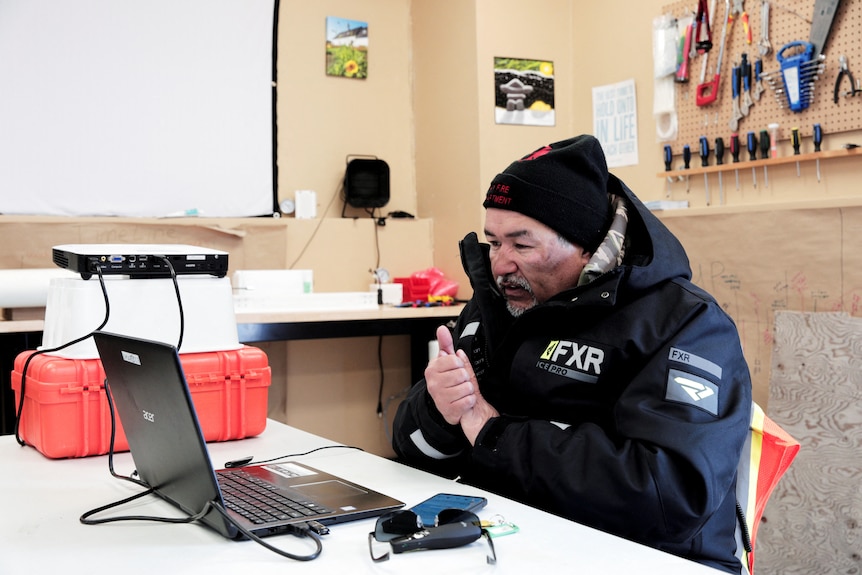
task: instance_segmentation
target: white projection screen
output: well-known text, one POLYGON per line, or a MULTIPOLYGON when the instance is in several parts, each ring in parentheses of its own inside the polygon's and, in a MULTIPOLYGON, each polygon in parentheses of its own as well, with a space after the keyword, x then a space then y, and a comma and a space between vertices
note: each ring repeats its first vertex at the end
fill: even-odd
POLYGON ((25 215, 162 217, 187 213, 208 217, 240 217, 272 215, 276 204, 274 89, 274 29, 277 18, 277 0, 0 0, 0 214, 25 215))

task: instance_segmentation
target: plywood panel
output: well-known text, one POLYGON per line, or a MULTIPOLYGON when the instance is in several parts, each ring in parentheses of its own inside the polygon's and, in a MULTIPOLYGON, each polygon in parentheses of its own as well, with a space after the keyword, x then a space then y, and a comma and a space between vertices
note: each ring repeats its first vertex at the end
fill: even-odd
POLYGON ((755 567, 757 574, 807 575, 813 573, 858 573, 862 559, 862 434, 862 321, 845 313, 806 313, 783 311, 776 313, 769 416, 801 442, 801 451, 769 499, 758 534, 755 567))
POLYGON ((690 258, 694 282, 711 293, 736 322, 754 383, 754 398, 767 409, 769 400, 769 382, 775 313, 786 310, 813 312, 841 311, 859 317, 862 298, 862 256, 857 248, 862 244, 862 207, 749 212, 695 216, 662 217, 663 221, 682 242, 690 258))

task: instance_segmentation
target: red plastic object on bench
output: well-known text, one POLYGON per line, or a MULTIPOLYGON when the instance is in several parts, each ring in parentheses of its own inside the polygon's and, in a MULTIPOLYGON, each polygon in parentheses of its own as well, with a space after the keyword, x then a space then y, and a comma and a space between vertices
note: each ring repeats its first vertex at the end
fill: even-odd
MULTIPOLYGON (((21 438, 49 458, 69 458, 106 454, 109 448, 111 426, 109 409, 104 386, 105 375, 99 359, 70 359, 39 353, 30 363, 27 369, 24 406, 19 427, 21 438)), ((259 435, 265 429, 271 372, 266 354, 258 347, 244 346, 236 350, 179 354, 200 424, 206 441, 222 441, 259 435)), ((28 350, 17 355, 11 380, 18 406, 20 401, 22 371, 27 359, 36 351, 28 350)), ((114 451, 127 451, 129 447, 120 422, 117 418, 114 451)))

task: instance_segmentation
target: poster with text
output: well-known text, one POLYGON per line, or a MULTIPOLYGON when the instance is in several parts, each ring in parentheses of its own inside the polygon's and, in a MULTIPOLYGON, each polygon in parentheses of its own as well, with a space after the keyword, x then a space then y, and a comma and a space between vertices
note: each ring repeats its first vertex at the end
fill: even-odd
POLYGON ((495 120, 497 124, 512 124, 542 126, 555 126, 554 93, 554 65, 551 61, 494 57, 495 93, 495 120))
POLYGON ((334 17, 326 17, 326 75, 359 79, 366 79, 368 72, 368 23, 334 17))
POLYGON ((592 89, 593 109, 593 134, 601 142, 609 168, 634 165, 638 164, 637 104, 635 82, 631 79, 619 83, 596 87, 592 89))

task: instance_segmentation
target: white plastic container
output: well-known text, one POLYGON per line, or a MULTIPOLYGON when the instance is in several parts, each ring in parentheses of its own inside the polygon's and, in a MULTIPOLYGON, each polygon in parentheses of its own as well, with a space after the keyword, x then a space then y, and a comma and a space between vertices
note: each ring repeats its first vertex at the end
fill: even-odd
MULTIPOLYGON (((180 315, 175 287, 171 279, 130 279, 124 276, 105 276, 105 283, 110 309, 109 320, 102 330, 177 345, 180 334, 180 315)), ((188 353, 235 350, 241 347, 238 339, 230 279, 207 276, 180 275, 177 279, 183 308, 184 325, 181 352, 188 353)), ((41 350, 54 348, 88 334, 100 326, 106 315, 104 298, 98 279, 63 278, 50 280, 41 350)), ((64 349, 50 353, 57 356, 76 359, 98 359, 98 352, 91 337, 64 349)))

